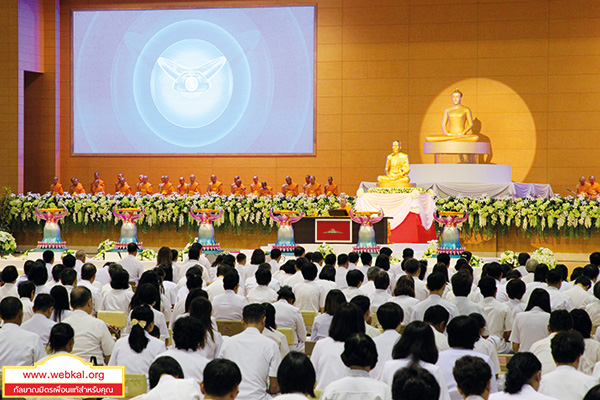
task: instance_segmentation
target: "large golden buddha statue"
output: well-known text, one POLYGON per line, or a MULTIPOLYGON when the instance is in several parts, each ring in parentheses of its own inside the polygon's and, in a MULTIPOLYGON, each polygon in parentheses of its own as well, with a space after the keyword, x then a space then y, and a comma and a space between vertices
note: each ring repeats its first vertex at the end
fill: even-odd
POLYGON ((429 136, 425 138, 425 142, 441 142, 445 141, 468 142, 477 142, 480 138, 471 132, 473 125, 473 119, 471 110, 467 107, 462 105, 462 94, 457 88, 452 94, 452 101, 454 105, 444 110, 443 114, 442 127, 444 135, 434 136, 429 136))
POLYGON ((406 154, 400 152, 401 144, 397 141, 393 141, 392 148, 393 152, 386 157, 385 175, 378 176, 377 179, 379 187, 411 187, 409 176, 410 168, 408 157, 406 154))

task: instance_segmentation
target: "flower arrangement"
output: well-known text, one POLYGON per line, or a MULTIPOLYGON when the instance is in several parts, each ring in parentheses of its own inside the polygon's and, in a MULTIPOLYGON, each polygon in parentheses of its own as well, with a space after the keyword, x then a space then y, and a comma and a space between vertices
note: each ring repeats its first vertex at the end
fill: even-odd
POLYGON ((6 255, 11 254, 15 252, 17 248, 17 244, 15 238, 9 233, 4 231, 0 231, 0 254, 6 255))
POLYGON ((554 268, 556 266, 557 262, 556 258, 554 254, 551 250, 547 248, 542 247, 532 252, 532 258, 536 260, 540 263, 546 264, 550 269, 554 268))
POLYGON ((97 254, 92 258, 95 260, 103 260, 104 258, 105 253, 110 251, 114 249, 115 247, 115 242, 110 240, 111 239, 108 239, 103 241, 98 245, 97 254))
POLYGON ((139 250, 137 257, 139 259, 142 261, 156 261, 157 257, 157 253, 153 250, 149 249, 144 249, 140 251, 139 250))
POLYGON ((319 251, 324 257, 329 254, 334 254, 335 256, 335 253, 330 245, 324 242, 318 246, 317 251, 319 251))
POLYGON ((500 264, 508 265, 512 267, 515 267, 517 263, 517 254, 513 251, 509 250, 505 250, 500 256, 499 260, 500 264))
POLYGON ((428 190, 421 188, 417 187, 401 188, 390 188, 378 187, 368 188, 368 193, 392 194, 414 194, 412 195, 418 194, 423 194, 427 193, 434 196, 434 192, 430 189, 428 190))
POLYGON ((482 268, 485 263, 484 262, 482 258, 478 256, 473 254, 471 257, 471 259, 469 265, 473 268, 482 268))
POLYGON ((426 260, 433 257, 437 252, 438 246, 439 245, 437 240, 432 240, 427 242, 428 243, 428 247, 421 258, 422 260, 426 260))

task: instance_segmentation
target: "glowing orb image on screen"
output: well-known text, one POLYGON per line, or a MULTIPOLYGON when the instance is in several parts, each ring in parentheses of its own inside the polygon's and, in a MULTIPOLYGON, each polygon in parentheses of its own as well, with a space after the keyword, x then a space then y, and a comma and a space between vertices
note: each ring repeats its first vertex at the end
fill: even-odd
POLYGON ((213 45, 205 41, 197 39, 186 39, 175 43, 168 47, 158 58, 152 70, 151 77, 151 89, 152 99, 158 111, 169 121, 173 124, 183 128, 199 128, 210 124, 220 117, 230 103, 233 90, 233 75, 226 58, 220 50, 213 45))

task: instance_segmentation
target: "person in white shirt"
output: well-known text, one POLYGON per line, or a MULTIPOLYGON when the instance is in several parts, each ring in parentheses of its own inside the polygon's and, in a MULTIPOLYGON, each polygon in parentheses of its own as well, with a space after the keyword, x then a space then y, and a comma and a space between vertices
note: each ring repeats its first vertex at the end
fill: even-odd
POLYGON ((287 336, 281 332, 277 330, 277 326, 275 320, 276 311, 271 303, 261 303, 265 310, 265 327, 262 332, 262 335, 269 338, 274 341, 277 345, 280 352, 282 358, 286 356, 290 351, 287 336))
POLYGON ((573 329, 578 332, 583 336, 585 344, 585 349, 579 364, 578 370, 588 375, 592 375, 594 367, 600 360, 600 342, 597 341, 591 338, 592 323, 590 317, 584 310, 579 309, 575 309, 570 312, 570 314, 573 319, 573 329))
POLYGON ((200 321, 192 317, 183 317, 176 320, 173 329, 173 337, 174 347, 157 355, 157 357, 168 356, 173 357, 180 364, 185 376, 189 378, 193 378, 198 384, 202 381, 204 368, 209 360, 197 351, 201 342, 203 334, 202 325, 200 321))
POLYGON ((392 359, 392 351, 396 342, 400 339, 401 335, 397 332, 401 325, 403 318, 403 311, 401 307, 394 303, 389 302, 381 305, 377 311, 377 318, 381 327, 384 330, 382 334, 372 339, 373 340, 377 349, 377 362, 370 372, 370 374, 373 378, 377 378, 381 375, 381 371, 385 363, 392 359))
POLYGON ((270 251, 269 258, 270 256, 269 264, 271 264, 271 269, 272 273, 275 273, 279 271, 281 265, 282 259, 282 254, 280 250, 275 248, 270 251))
MULTIPOLYGON (((250 291, 258 286, 256 279, 256 271, 253 276, 248 276, 244 284, 244 289, 240 288, 240 294, 247 296, 250 291)), ((267 286, 276 292, 280 289, 281 285, 279 281, 275 279, 271 279, 269 285, 267 286)), ((271 273, 271 277, 273 276, 272 271, 271 264, 267 263, 263 263, 259 265, 258 269, 263 269, 267 270, 271 273)))
POLYGON ((198 293, 199 295, 191 300, 188 308, 190 316, 201 322, 201 336, 198 349, 197 350, 201 355, 210 360, 217 358, 219 356, 223 342, 223 338, 217 327, 216 322, 212 317, 212 306, 209 300, 208 300, 200 293, 201 289, 197 289, 190 293, 190 296, 198 293))
POLYGON ((447 310, 442 305, 434 305, 427 309, 424 315, 423 321, 431 326, 434 334, 436 349, 440 352, 450 349, 447 337, 445 334, 446 329, 450 316, 447 310))
POLYGON ((336 270, 336 276, 335 281, 341 291, 349 287, 346 280, 346 276, 349 271, 349 260, 347 254, 343 253, 338 255, 337 260, 338 267, 336 270))
POLYGON ((371 302, 371 312, 376 312, 379 307, 390 300, 392 296, 390 294, 388 290, 390 285, 390 280, 389 275, 386 271, 380 270, 376 275, 373 281, 375 285, 375 292, 368 296, 371 302))
POLYGON ((61 273, 61 283, 60 283, 67 291, 70 294, 72 290, 76 285, 77 287, 77 273, 74 269, 66 268, 61 273))
POLYGON ((362 272, 356 269, 350 271, 346 274, 346 278, 347 288, 342 290, 348 302, 352 300, 354 297, 358 296, 363 295, 363 291, 359 290, 362 284, 364 276, 362 272))
MULTIPOLYGON (((256 286, 248 291, 246 297, 249 303, 274 303, 277 299, 277 292, 269 286, 272 281, 272 277, 270 269, 270 264, 263 262, 255 273, 254 279, 257 284, 256 286)), ((247 279, 247 283, 251 279, 247 279)))
POLYGON ((325 295, 323 291, 323 287, 316 282, 315 279, 317 275, 317 268, 314 264, 310 263, 304 266, 301 272, 304 279, 304 281, 297 284, 293 289, 296 299, 295 306, 301 310, 314 311, 321 311, 321 304, 324 303, 324 299, 325 295))
POLYGON ((538 393, 541 377, 541 364, 535 355, 529 352, 522 352, 514 355, 507 364, 507 371, 505 381, 504 392, 492 393, 489 397, 490 400, 557 400, 553 397, 538 393))
POLYGON ((528 273, 526 266, 527 261, 531 258, 529 254, 525 252, 520 252, 517 259, 519 266, 515 268, 516 270, 520 272, 522 277, 525 277, 528 273))
MULTIPOLYGON (((131 300, 129 308, 133 309, 140 305, 146 304, 150 306, 154 314, 154 323, 160 333, 160 338, 165 341, 169 336, 167 325, 167 321, 164 312, 159 311, 164 304, 164 300, 160 295, 156 284, 150 283, 142 283, 137 289, 131 300)), ((129 333, 131 327, 131 311, 128 316, 127 324, 124 330, 125 333, 129 333)), ((140 281, 141 282, 145 281, 143 277, 140 281)))
MULTIPOLYGON (((365 277, 360 287, 361 294, 368 296, 373 295, 376 289, 374 283, 375 276, 380 272, 384 272, 380 268, 376 267, 370 267, 366 272, 365 277)), ((353 270, 363 271, 357 268, 353 270)))
POLYGON ((403 400, 409 398, 412 400, 419 400, 440 399, 445 398, 441 387, 432 372, 426 368, 423 368, 416 363, 408 364, 397 372, 393 379, 392 387, 392 398, 395 400, 403 400))
POLYGON ((572 299, 574 308, 578 308, 585 309, 586 306, 594 301, 594 295, 588 291, 591 287, 591 280, 584 276, 579 276, 574 282, 573 287, 564 291, 563 293, 572 299))
POLYGON ((245 297, 236 294, 239 287, 239 274, 233 269, 224 275, 223 286, 226 291, 222 294, 215 296, 212 302, 215 319, 232 320, 242 320, 242 310, 248 303, 245 297))
POLYGON ((14 265, 10 265, 5 267, 4 267, 0 275, 0 277, 3 283, 2 287, 0 287, 0 302, 3 298, 11 296, 14 297, 18 297, 17 287, 15 284, 18 278, 18 271, 14 265))
POLYGON ((294 306, 295 300, 295 296, 292 290, 289 286, 283 286, 278 292, 278 301, 273 304, 273 305, 276 310, 276 323, 278 327, 291 328, 294 330, 295 338, 292 350, 297 351, 304 351, 306 339, 306 327, 300 310, 294 306))
POLYGON ((41 261, 35 261, 30 270, 28 276, 29 280, 35 284, 35 295, 42 293, 49 293, 50 289, 46 285, 48 278, 47 270, 44 263, 41 261))
POLYGON ((578 400, 583 398, 590 388, 598 384, 598 380, 577 370, 585 346, 583 338, 579 332, 573 331, 567 332, 560 332, 552 339, 551 343, 552 355, 557 365, 556 370, 542 376, 542 378, 539 389, 540 393, 556 397, 562 400, 578 400))
POLYGON ((347 338, 356 333, 364 333, 365 329, 365 324, 363 314, 359 308, 353 304, 343 304, 337 310, 333 318, 329 332, 329 337, 320 340, 316 343, 311 356, 311 361, 315 369, 317 378, 316 390, 322 390, 331 383, 339 379, 349 376, 350 371, 342 362, 341 355, 344 349, 344 343, 347 338))
POLYGON ((281 394, 275 399, 286 400, 303 400, 309 398, 316 398, 314 390, 316 382, 316 372, 309 358, 304 353, 296 352, 291 352, 283 358, 277 372, 277 379, 281 394))
POLYGON ((151 364, 158 355, 166 351, 165 343, 159 339, 150 335, 154 327, 154 314, 149 305, 141 305, 132 310, 131 330, 128 336, 123 338, 118 339, 113 349, 108 365, 115 366, 124 366, 127 374, 143 374, 147 376, 151 364))
POLYGON ((514 353, 521 351, 528 351, 535 342, 544 338, 548 335, 547 327, 551 311, 550 304, 550 298, 546 290, 539 288, 533 291, 526 308, 524 312, 517 314, 514 320, 513 327, 509 339, 512 345, 514 353))
POLYGON ((473 400, 487 400, 490 393, 492 373, 488 364, 482 359, 478 357, 468 356, 464 356, 456 361, 453 371, 453 375, 457 385, 458 392, 464 399, 473 400))
MULTIPOLYGON (((456 400, 462 398, 458 392, 452 371, 455 365, 456 361, 464 356, 473 356, 481 358, 489 365, 491 370, 495 370, 493 364, 489 356, 483 354, 473 350, 475 343, 479 338, 479 325, 474 319, 468 316, 459 316, 452 319, 447 326, 448 342, 451 348, 448 350, 441 352, 436 365, 443 371, 447 386, 451 399, 456 400)), ((495 379, 491 381, 491 392, 497 392, 497 387, 495 379)))
POLYGON ((529 258, 526 263, 525 265, 525 269, 526 273, 523 273, 522 278, 523 281, 527 284, 532 283, 534 280, 534 274, 536 269, 539 264, 537 260, 533 258, 529 258))
POLYGON ((349 370, 348 376, 332 382, 323 391, 321 397, 324 400, 333 400, 348 397, 370 400, 391 400, 391 393, 390 386, 380 381, 374 379, 370 377, 369 372, 374 368, 377 363, 378 355, 376 346, 372 339, 363 333, 356 333, 349 336, 344 343, 344 350, 341 356, 342 361, 349 370))
MULTIPOLYGON (((245 267, 243 272, 240 276, 240 286, 245 288, 245 283, 247 279, 253 276, 260 265, 266 262, 265 252, 261 249, 255 249, 251 255, 250 264, 245 267)), ((304 259, 305 262, 309 262, 308 261, 304 259)))
POLYGON ((17 290, 19 297, 23 307, 23 317, 22 322, 25 322, 30 319, 33 315, 33 300, 35 296, 36 292, 36 287, 34 283, 30 281, 26 281, 19 284, 17 290))
POLYGON ((46 266, 48 272, 48 276, 51 276, 53 266, 54 262, 54 251, 50 250, 45 250, 42 255, 42 259, 44 262, 46 266))
POLYGON ((106 311, 120 311, 128 313, 131 300, 134 294, 129 285, 129 277, 128 273, 125 269, 120 268, 112 270, 111 275, 110 288, 105 291, 101 301, 99 309, 106 311))
POLYGON ((94 312, 99 311, 102 300, 101 286, 100 288, 95 284, 96 268, 92 263, 87 263, 82 266, 81 276, 81 280, 77 282, 77 286, 83 286, 88 288, 92 293, 93 302, 94 306, 94 312))
POLYGON ((323 288, 322 304, 321 302, 320 308, 324 307, 325 298, 330 291, 339 288, 335 282, 335 278, 336 270, 332 265, 326 264, 322 269, 319 274, 319 278, 316 282, 323 288))
POLYGON ((596 283, 599 273, 600 272, 598 266, 591 264, 589 264, 584 267, 583 268, 582 275, 587 277, 594 283, 596 283))
POLYGON ((361 271, 363 274, 363 283, 365 283, 367 279, 367 274, 368 270, 372 267, 372 262, 373 258, 371 254, 367 252, 361 252, 360 255, 361 265, 356 265, 355 269, 361 271))
POLYGON ((186 276, 187 271, 192 267, 196 266, 200 266, 202 269, 202 278, 205 283, 208 284, 213 281, 212 280, 209 273, 210 267, 210 262, 207 266, 200 262, 201 248, 198 246, 192 246, 189 250, 188 256, 189 260, 181 266, 179 273, 180 279, 186 276))
POLYGON ((162 400, 166 398, 171 398, 181 400, 199 400, 203 398, 198 383, 194 379, 184 378, 184 373, 180 364, 172 356, 163 356, 158 358, 150 365, 149 372, 149 384, 150 390, 145 394, 138 397, 142 400, 162 400))
POLYGON ((110 282, 110 275, 109 271, 111 266, 120 265, 113 262, 106 262, 102 268, 98 271, 97 270, 96 278, 96 282, 102 287, 110 282))
POLYGON ((62 322, 66 318, 72 314, 69 299, 69 295, 66 289, 61 285, 56 285, 51 289, 50 294, 54 300, 54 307, 53 312, 51 316, 51 320, 55 322, 62 322))
POLYGON ((208 363, 204 370, 204 376, 200 386, 205 399, 220 400, 228 400, 233 399, 237 396, 242 378, 241 372, 238 366, 232 361, 225 359, 216 359, 208 363))
POLYGON ((513 322, 516 315, 521 312, 524 312, 525 308, 525 303, 521 302, 526 290, 526 286, 524 282, 520 279, 512 279, 507 282, 506 289, 509 300, 505 304, 508 306, 512 316, 513 322))
POLYGON ((418 304, 414 307, 412 316, 411 317, 411 321, 422 320, 425 312, 428 308, 434 305, 440 305, 444 307, 448 310, 451 319, 458 315, 458 311, 456 306, 446 300, 442 299, 442 296, 446 287, 446 278, 440 273, 434 272, 427 277, 427 287, 430 293, 429 297, 418 304))
POLYGON ((397 281, 393 293, 393 297, 387 301, 398 304, 404 311, 404 317, 403 324, 407 325, 410 322, 414 307, 420 302, 415 297, 415 279, 408 275, 403 275, 397 281))
POLYGON ((288 277, 282 281, 281 286, 289 286, 293 288, 299 283, 303 282, 304 278, 302 274, 302 268, 311 263, 304 257, 300 257, 295 260, 295 266, 296 272, 292 276, 288 277))
POLYGON ((495 298, 497 291, 497 280, 491 277, 482 277, 479 282, 479 288, 481 293, 484 298, 480 304, 483 309, 482 315, 485 317, 489 333, 503 341, 499 350, 504 353, 510 352, 511 347, 508 341, 514 321, 510 308, 506 304, 502 303, 495 298))
POLYGON ((461 270, 452 276, 451 281, 454 298, 451 302, 455 305, 458 311, 459 315, 468 315, 472 313, 478 313, 483 315, 484 311, 482 306, 468 299, 468 297, 471 291, 473 280, 472 276, 466 270, 461 270))
POLYGON ((137 254, 139 249, 136 243, 128 243, 127 249, 128 255, 121 259, 119 263, 128 273, 131 282, 133 282, 137 285, 141 276, 144 272, 144 268, 142 262, 137 259, 137 254))
POLYGON ((93 310, 92 295, 88 288, 82 287, 75 287, 70 295, 71 305, 74 311, 71 315, 63 320, 64 323, 68 323, 75 330, 75 345, 73 350, 73 354, 80 357, 86 362, 90 362, 95 360, 98 364, 107 363, 114 346, 114 341, 108 326, 102 321, 91 316, 93 310))
POLYGON ((185 286, 179 289, 177 293, 176 300, 175 304, 179 303, 185 300, 189 292, 193 290, 198 288, 202 289, 203 285, 202 272, 203 268, 199 266, 195 266, 188 269, 185 275, 185 286))
POLYGON ((296 259, 292 259, 285 262, 280 268, 280 270, 276 272, 273 276, 274 279, 278 281, 281 285, 290 278, 297 272, 296 267, 296 259))
POLYGON ((81 280, 81 269, 83 265, 86 261, 87 254, 86 253, 83 249, 76 250, 75 257, 76 260, 74 268, 77 272, 77 278, 81 280))
POLYGON ((346 304, 346 299, 342 292, 338 289, 334 289, 329 292, 326 297, 323 313, 316 316, 311 329, 311 341, 317 341, 329 336, 329 330, 333 316, 341 304, 346 304))
POLYGON ((357 305, 363 313, 363 317, 365 321, 365 333, 373 338, 378 336, 382 333, 380 330, 372 326, 371 327, 372 319, 372 314, 370 310, 370 301, 368 297, 363 295, 359 295, 354 297, 349 303, 357 305))
POLYGON ((593 293, 594 297, 593 301, 586 305, 585 309, 588 314, 592 320, 593 324, 598 325, 600 324, 600 282, 596 282, 593 287, 593 293))
POLYGON ((0 331, 0 367, 5 366, 28 366, 44 357, 46 354, 42 341, 38 335, 23 329, 21 325, 23 317, 23 307, 18 298, 10 296, 3 299, 0 303, 0 314, 4 323, 0 331))
POLYGON ((219 264, 216 270, 216 276, 215 280, 206 287, 206 291, 209 297, 209 301, 213 301, 214 297, 225 292, 223 285, 223 279, 225 275, 231 268, 229 265, 223 264, 219 264))
POLYGON ((562 274, 555 269, 549 271, 546 277, 547 289, 550 296, 551 305, 551 309, 554 310, 563 309, 569 311, 573 309, 574 305, 572 299, 567 295, 560 291, 562 283, 562 274))
POLYGON ((549 335, 546 337, 535 342, 531 347, 529 351, 535 355, 540 361, 542 365, 542 376, 556 369, 556 365, 552 356, 551 349, 551 342, 557 333, 569 331, 573 328, 573 319, 567 310, 555 310, 550 315, 548 326, 549 335))
POLYGON ((239 386, 239 398, 253 400, 266 400, 270 398, 269 393, 274 394, 278 392, 277 373, 281 359, 281 355, 275 342, 261 334, 265 325, 265 310, 261 304, 251 304, 244 307, 242 322, 245 328, 243 332, 230 338, 223 344, 221 356, 236 363, 242 372, 242 381, 239 386))
POLYGON ((27 321, 21 325, 21 328, 30 332, 37 334, 45 346, 48 342, 50 337, 50 332, 52 328, 56 323, 50 319, 53 311, 54 300, 50 294, 40 294, 35 298, 33 306, 34 315, 27 321))

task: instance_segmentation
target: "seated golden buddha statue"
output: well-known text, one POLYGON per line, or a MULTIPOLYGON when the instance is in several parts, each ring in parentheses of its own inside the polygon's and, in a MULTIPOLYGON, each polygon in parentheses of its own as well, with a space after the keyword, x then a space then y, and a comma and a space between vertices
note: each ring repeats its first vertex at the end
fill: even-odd
POLYGON ((439 142, 448 141, 471 142, 477 142, 480 138, 471 132, 473 125, 473 119, 471 110, 467 107, 462 105, 462 94, 457 88, 452 94, 452 101, 454 105, 444 110, 443 114, 442 127, 443 135, 425 137, 425 142, 439 142))
POLYGON ((406 154, 400 152, 401 144, 397 141, 393 141, 392 148, 393 152, 386 157, 385 175, 378 176, 377 179, 379 187, 410 187, 410 180, 408 176, 410 169, 408 157, 406 154))

